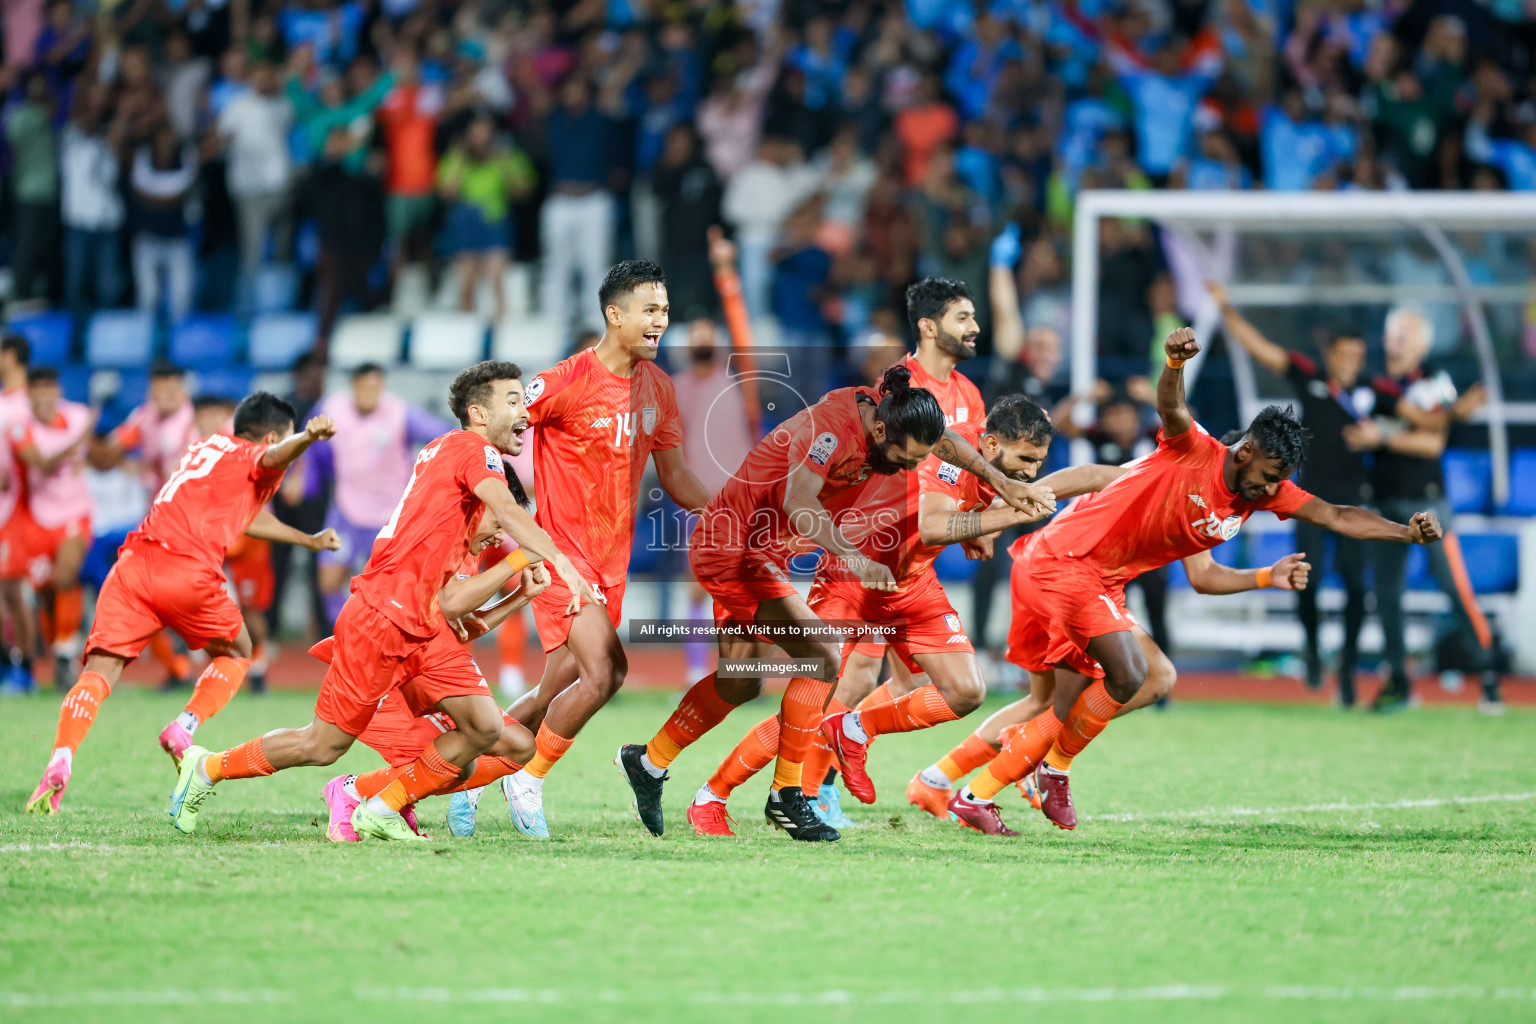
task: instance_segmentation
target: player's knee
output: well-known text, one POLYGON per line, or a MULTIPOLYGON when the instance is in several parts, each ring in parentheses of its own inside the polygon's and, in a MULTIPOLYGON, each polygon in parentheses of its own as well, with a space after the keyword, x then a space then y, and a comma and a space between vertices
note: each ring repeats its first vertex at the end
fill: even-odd
POLYGON ((1132 699, 1146 681, 1148 670, 1148 661, 1138 648, 1132 648, 1125 656, 1105 665, 1106 675, 1104 680, 1106 689, 1112 698, 1123 705, 1132 699))
POLYGON ((841 652, 838 645, 828 642, 816 641, 809 656, 819 662, 820 674, 816 677, 835 685, 839 677, 839 672, 841 664, 841 652))
POLYGON ((1166 696, 1175 686, 1177 675, 1176 668, 1167 655, 1159 651, 1156 656, 1149 660, 1147 673, 1143 688, 1151 693, 1153 700, 1159 700, 1166 696))
POLYGON ((941 694, 952 711, 959 717, 963 717, 980 707, 986 697, 986 684, 979 671, 960 677, 941 688, 941 694))

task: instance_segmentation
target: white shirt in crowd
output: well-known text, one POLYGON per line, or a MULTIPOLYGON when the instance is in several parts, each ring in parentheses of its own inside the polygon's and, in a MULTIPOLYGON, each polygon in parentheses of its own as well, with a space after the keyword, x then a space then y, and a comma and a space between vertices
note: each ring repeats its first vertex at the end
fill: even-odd
POLYGON ((725 219, 736 227, 740 238, 747 241, 770 242, 776 239, 784 222, 801 202, 815 192, 821 180, 816 170, 803 162, 785 167, 760 159, 754 159, 731 178, 723 194, 722 213, 725 219))
POLYGON ((291 167, 287 137, 293 120, 292 106, 283 96, 265 96, 253 90, 248 90, 231 100, 219 118, 219 131, 229 142, 227 157, 227 184, 231 196, 238 197, 280 192, 287 188, 291 177, 291 167))
POLYGON ((61 220, 66 227, 94 231, 110 231, 120 229, 125 219, 124 205, 118 189, 119 161, 105 134, 89 135, 70 122, 62 133, 60 152, 61 178, 61 220))

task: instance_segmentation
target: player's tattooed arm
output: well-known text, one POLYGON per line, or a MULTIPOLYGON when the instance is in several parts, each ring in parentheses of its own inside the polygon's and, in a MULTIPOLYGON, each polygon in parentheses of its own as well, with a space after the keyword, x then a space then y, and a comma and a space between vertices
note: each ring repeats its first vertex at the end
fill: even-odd
POLYGON ((1200 346, 1192 329, 1185 327, 1171 332, 1165 340, 1165 352, 1168 362, 1159 375, 1156 393, 1156 402, 1165 437, 1171 438, 1184 434, 1191 428, 1193 421, 1186 404, 1182 364, 1199 353, 1200 346))
POLYGON ((334 436, 336 430, 331 417, 322 415, 311 418, 303 429, 269 446, 261 460, 262 467, 269 469, 285 469, 301 456, 311 445, 334 436))
POLYGON ((830 558, 836 559, 868 589, 894 591, 896 587, 894 575, 888 567, 866 556, 843 535, 818 499, 824 480, 803 466, 796 466, 791 469, 786 486, 783 508, 788 517, 791 530, 824 550, 830 558))
POLYGON ((1043 516, 1021 513, 1010 506, 1001 503, 986 509, 975 511, 958 511, 951 497, 939 492, 925 492, 920 496, 918 527, 920 541, 929 545, 951 544, 991 535, 1014 526, 1034 521, 1043 516))
POLYGON ((326 550, 340 550, 341 543, 338 533, 333 529, 328 528, 314 534, 309 534, 281 521, 268 509, 264 507, 256 515, 245 531, 245 535, 257 539, 303 547, 315 552, 326 550))
POLYGON ((1014 509, 1031 516, 1038 517, 1049 514, 1055 510, 1055 497, 1048 489, 1040 484, 1015 480, 1007 476, 981 455, 969 441, 952 429, 946 429, 932 451, 939 459, 985 481, 1014 509))
POLYGON ((1290 515, 1294 518, 1355 539, 1391 541, 1414 544, 1428 544, 1438 542, 1443 537, 1443 529, 1436 515, 1427 511, 1416 513, 1407 524, 1396 523, 1368 510, 1353 506, 1335 505, 1314 497, 1290 515))
POLYGON ((711 497, 708 491, 687 464, 682 446, 669 449, 653 451, 652 458, 658 474, 658 481, 665 492, 678 506, 694 513, 701 513, 711 497))

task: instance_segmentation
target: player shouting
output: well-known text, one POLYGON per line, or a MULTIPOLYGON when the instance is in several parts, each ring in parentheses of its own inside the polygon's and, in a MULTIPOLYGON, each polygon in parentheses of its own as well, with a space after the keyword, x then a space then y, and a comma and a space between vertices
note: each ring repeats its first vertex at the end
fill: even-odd
POLYGON ((1137 575, 1231 539, 1254 511, 1265 509, 1356 538, 1430 544, 1441 537, 1441 526, 1432 513, 1417 513, 1408 525, 1394 523, 1361 508, 1325 503, 1289 481, 1304 457, 1305 433, 1293 415, 1275 406, 1260 412, 1237 443, 1226 446, 1193 422, 1184 400, 1182 366, 1200 350, 1192 329, 1180 328, 1165 339, 1167 365, 1157 383, 1157 409, 1162 422, 1158 447, 1107 488, 1080 500, 1032 538, 1015 543, 1010 658, 1033 672, 1067 666, 1093 682, 1080 692, 1058 680, 1053 709, 1036 716, 1011 738, 998 759, 949 803, 950 811, 963 822, 993 821, 997 815, 986 806, 1001 788, 1034 768, 1044 814, 1062 829, 1076 827, 1067 776, 1072 760, 1145 683, 1149 665, 1124 612, 1124 583, 1137 575))
POLYGON ((518 453, 527 420, 520 369, 510 362, 484 361, 458 373, 450 388, 450 405, 462 427, 435 440, 418 455, 412 475, 338 619, 334 658, 322 684, 313 721, 302 729, 277 730, 218 754, 196 746, 187 750, 170 804, 172 821, 181 832, 194 832, 200 806, 220 780, 264 776, 292 766, 332 764, 367 726, 382 698, 401 680, 414 678, 423 699, 450 715, 457 728, 441 735, 408 766, 360 775, 355 787, 363 799, 353 814, 353 827, 360 833, 387 839, 419 839, 397 812, 443 786, 494 744, 502 733, 503 717, 470 654, 459 643, 438 607, 438 592, 462 564, 486 506, 532 559, 544 561, 567 582, 572 612, 595 597, 562 552, 519 506, 508 489, 502 455, 518 453))
MULTIPOLYGON (((142 525, 128 536, 98 595, 95 618, 85 645, 85 667, 63 703, 49 765, 27 804, 28 811, 56 813, 71 776, 72 758, 124 668, 163 627, 176 631, 194 649, 205 646, 215 657, 199 679, 194 700, 204 719, 223 705, 240 685, 249 663, 251 641, 238 608, 226 592, 221 564, 233 540, 245 530, 277 540, 290 540, 291 529, 278 523, 278 531, 265 531, 252 520, 277 490, 286 468, 310 445, 330 435, 333 426, 325 418, 313 418, 301 433, 293 433, 294 410, 288 403, 264 391, 243 399, 235 413, 234 436, 216 435, 191 446, 157 495, 142 525)), ((334 542, 333 538, 316 538, 315 543, 334 542)))
POLYGON ((509 713, 536 732, 537 753, 524 769, 502 781, 514 825, 523 835, 548 836, 543 807, 543 781, 585 724, 621 687, 627 671, 627 659, 617 634, 634 531, 635 513, 647 460, 654 460, 660 486, 682 509, 699 512, 710 497, 684 459, 682 426, 670 377, 655 365, 660 339, 668 326, 670 309, 663 272, 654 262, 624 261, 611 268, 598 292, 606 331, 596 346, 569 358, 534 378, 528 388, 529 419, 535 431, 534 476, 538 492, 536 519, 563 548, 575 553, 581 577, 591 582, 602 602, 571 614, 569 590, 558 581, 533 601, 537 630, 547 659, 540 685, 513 704, 509 713))

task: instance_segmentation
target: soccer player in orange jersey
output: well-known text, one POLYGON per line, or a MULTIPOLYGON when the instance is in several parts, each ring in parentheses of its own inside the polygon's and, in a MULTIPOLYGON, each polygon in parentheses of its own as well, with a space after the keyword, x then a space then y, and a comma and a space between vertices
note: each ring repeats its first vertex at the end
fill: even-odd
MULTIPOLYGON (((243 680, 252 646, 238 609, 226 592, 220 567, 229 546, 242 531, 264 532, 261 524, 253 521, 262 505, 276 492, 286 468, 311 444, 330 435, 332 425, 324 418, 312 419, 301 433, 293 433, 294 410, 285 401, 261 391, 244 399, 236 411, 234 436, 216 435, 189 447, 179 466, 157 493, 146 520, 127 538, 98 596, 95 619, 85 645, 86 666, 63 703, 52 755, 41 782, 27 802, 27 810, 56 813, 71 774, 73 757, 121 672, 162 628, 174 629, 192 648, 206 647, 215 657, 198 681, 194 700, 204 720, 224 705, 243 680)), ((285 533, 270 533, 271 539, 288 540, 285 533)))
MULTIPOLYGON (((760 443, 703 515, 690 543, 690 563, 696 578, 715 599, 716 624, 730 629, 720 640, 721 657, 759 660, 777 645, 795 658, 815 661, 817 673, 792 679, 783 698, 778 765, 764 816, 800 841, 836 841, 840 834, 820 820, 802 793, 802 767, 837 677, 840 644, 790 584, 786 565, 798 544, 821 548, 860 588, 895 590, 895 577, 888 566, 865 555, 839 528, 838 519, 865 512, 881 478, 912 471, 933 451, 1008 490, 1013 500, 1032 509, 1049 503, 1049 495, 999 473, 963 437, 943 427, 943 413, 931 393, 911 386, 911 372, 902 365, 887 369, 881 388, 841 388, 789 419, 760 443)), ((659 800, 666 769, 652 769, 651 747, 664 745, 669 759, 724 718, 731 709, 761 693, 761 678, 718 679, 709 704, 688 697, 647 748, 630 744, 620 754, 643 824, 655 835, 665 830, 659 800)))
MULTIPOLYGON (((864 768, 865 749, 875 735, 925 728, 961 717, 981 705, 986 687, 972 646, 933 569, 933 561, 946 545, 992 534, 1039 518, 1044 513, 1022 513, 997 500, 988 484, 945 462, 929 458, 915 474, 902 474, 902 490, 883 489, 874 508, 864 508, 865 527, 854 541, 864 553, 890 567, 898 583, 894 591, 861 590, 836 563, 827 560, 819 570, 807 603, 823 620, 851 622, 875 635, 883 635, 922 684, 896 699, 851 713, 847 706, 826 715, 821 727, 827 750, 844 766, 847 788, 866 804, 874 800, 874 788, 864 768)), ((1025 396, 1008 396, 992 410, 976 447, 999 471, 1016 480, 1032 480, 1046 456, 1053 429, 1047 413, 1025 396)), ((766 764, 777 739, 772 719, 757 725, 696 795, 687 815, 697 834, 731 835, 724 804, 731 790, 766 764)), ((822 779, 802 773, 802 791, 814 801, 822 779)), ((857 641, 851 639, 843 645, 842 690, 857 641)), ((962 423, 957 432, 973 436, 974 426, 962 423)))
POLYGON ((1031 671, 1054 670, 1064 665, 1093 682, 1081 691, 1058 678, 1053 709, 1031 719, 984 772, 951 800, 949 810, 960 820, 990 832, 1001 826, 991 802, 997 791, 1033 769, 1045 816, 1063 829, 1076 827, 1068 782, 1071 761, 1141 689, 1149 665, 1124 613, 1123 584, 1143 572, 1212 547, 1234 536, 1251 513, 1263 509, 1361 539, 1433 544, 1442 534, 1434 514, 1417 513, 1408 525, 1394 523, 1361 508, 1324 503, 1289 481, 1304 456, 1305 432, 1292 415, 1274 406, 1259 413, 1238 442, 1226 446, 1193 422, 1184 400, 1182 366, 1200 350, 1192 329, 1180 328, 1165 339, 1167 362, 1157 384, 1157 409, 1162 422, 1158 448, 1108 487, 1080 500, 1026 543, 1016 543, 1010 657, 1031 671))
POLYGON ((220 780, 264 776, 291 766, 332 764, 368 725, 380 701, 400 680, 413 679, 420 696, 453 718, 456 728, 440 736, 403 770, 386 769, 359 777, 355 786, 363 799, 352 815, 357 832, 387 839, 418 840, 398 811, 452 780, 501 737, 503 716, 470 654, 461 647, 438 606, 438 592, 464 562, 484 508, 488 508, 531 560, 542 560, 566 582, 572 612, 596 597, 566 557, 509 492, 502 455, 518 453, 527 420, 520 369, 510 362, 484 361, 459 373, 450 388, 450 405, 463 428, 444 434, 422 450, 394 514, 379 535, 365 571, 354 579, 352 594, 338 618, 334 656, 321 688, 313 721, 305 728, 274 731, 218 754, 196 746, 187 750, 169 808, 174 825, 183 833, 195 831, 199 807, 220 780))
POLYGON ((548 836, 543 807, 543 781, 587 721, 622 687, 628 663, 616 630, 620 619, 640 488, 648 460, 654 461, 660 486, 682 509, 700 512, 710 497, 684 459, 681 422, 670 377, 655 365, 660 339, 668 325, 670 308, 662 269, 650 261, 624 261, 611 268, 598 293, 606 330, 598 344, 569 358, 529 381, 528 404, 534 435, 534 478, 537 489, 537 519, 562 547, 574 552, 580 574, 591 583, 603 602, 570 614, 568 590, 558 581, 533 601, 536 626, 547 658, 541 683, 511 706, 513 716, 537 732, 538 753, 523 769, 502 782, 515 825, 524 835, 548 836))

